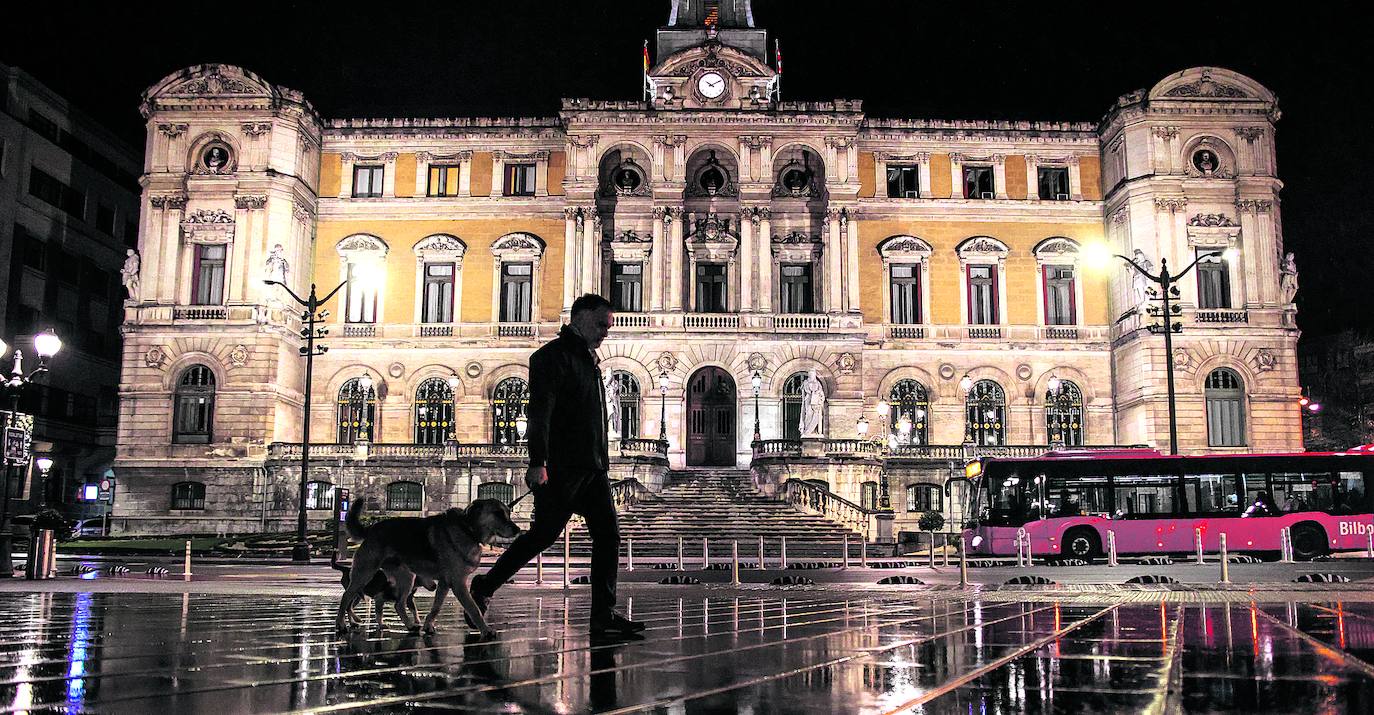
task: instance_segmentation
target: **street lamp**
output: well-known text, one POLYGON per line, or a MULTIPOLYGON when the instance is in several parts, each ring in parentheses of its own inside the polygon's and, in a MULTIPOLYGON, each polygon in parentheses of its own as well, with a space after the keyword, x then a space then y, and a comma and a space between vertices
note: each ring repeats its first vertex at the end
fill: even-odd
POLYGON ((664 443, 665 450, 667 445, 666 414, 666 394, 668 390, 668 375, 666 370, 662 370, 658 377, 658 382, 661 396, 660 411, 660 428, 659 441, 664 443))
POLYGON ((865 440, 869 429, 869 424, 865 417, 860 416, 856 422, 855 428, 859 440, 865 440))
POLYGON ((40 510, 46 506, 47 486, 48 476, 54 462, 49 456, 44 456, 35 460, 35 464, 39 468, 40 474, 40 478, 39 497, 40 501, 39 506, 40 510))
POLYGON ((891 406, 886 400, 879 400, 876 406, 876 410, 882 424, 881 423, 883 437, 882 442, 886 445, 890 427, 889 417, 891 406))
POLYGON ((1055 409, 1047 412, 1047 429, 1054 430, 1048 436, 1051 445, 1062 447, 1065 443, 1061 411, 1059 401, 1062 395, 1062 381, 1052 373, 1047 384, 1047 391, 1051 404, 1055 409))
POLYGON ((965 446, 970 446, 974 444, 972 419, 977 415, 968 409, 968 397, 973 387, 974 382, 970 374, 966 373, 959 382, 959 386, 965 400, 965 431, 964 442, 965 446))
POLYGON ((754 421, 752 441, 756 443, 761 441, 761 435, 759 413, 759 400, 762 378, 759 370, 755 370, 751 378, 751 382, 753 394, 754 410, 754 421))
MULTIPOLYGON (((0 498, 0 578, 9 578, 13 576, 11 532, 9 520, 9 503, 10 485, 15 465, 28 463, 28 455, 17 453, 13 461, 10 456, 12 450, 9 443, 18 418, 19 400, 22 389, 40 375, 48 371, 48 362, 62 348, 62 340, 49 328, 34 337, 35 352, 39 355, 39 365, 33 370, 25 375, 22 363, 22 351, 15 349, 10 375, 4 377, 2 385, 10 395, 10 408, 6 421, 3 445, 5 465, 4 479, 0 489, 3 494, 0 498)), ((0 339, 0 356, 8 350, 8 346, 0 339)))
POLYGON ((528 419, 526 415, 522 414, 516 418, 515 423, 517 434, 517 442, 523 442, 528 429, 528 419))
MULTIPOLYGON (((1158 286, 1158 290, 1150 289, 1151 295, 1146 300, 1160 300, 1161 306, 1146 306, 1147 315, 1162 318, 1162 325, 1152 324, 1147 327, 1152 334, 1164 333, 1167 399, 1170 446, 1170 454, 1178 455, 1178 448, 1174 366, 1172 347, 1172 334, 1182 330, 1182 325, 1172 320, 1183 311, 1175 304, 1171 306, 1171 301, 1181 297, 1176 283, 1202 261, 1225 256, 1234 252, 1234 249, 1208 251, 1200 254, 1178 274, 1170 274, 1166 258, 1161 257, 1159 274, 1153 274, 1130 258, 1119 254, 1110 254, 1122 260, 1143 277, 1158 286)), ((1098 262, 1104 262, 1104 249, 1099 255, 1098 262)))
POLYGON ((297 543, 293 546, 292 557, 295 562, 310 562, 310 552, 307 536, 307 519, 306 504, 309 467, 310 428, 313 358, 328 351, 327 345, 316 348, 315 340, 328 334, 328 328, 317 327, 317 323, 324 320, 328 313, 319 309, 349 283, 348 278, 341 282, 322 299, 318 297, 315 283, 311 282, 309 296, 302 299, 283 282, 268 279, 264 284, 281 286, 304 310, 301 316, 304 325, 298 334, 306 341, 306 345, 297 350, 306 360, 304 387, 301 461, 298 503, 297 543))
POLYGON ((445 437, 446 441, 454 438, 454 430, 456 429, 457 409, 456 403, 457 399, 457 393, 461 385, 461 379, 456 373, 453 373, 445 380, 450 390, 450 400, 452 413, 449 419, 449 430, 445 437))

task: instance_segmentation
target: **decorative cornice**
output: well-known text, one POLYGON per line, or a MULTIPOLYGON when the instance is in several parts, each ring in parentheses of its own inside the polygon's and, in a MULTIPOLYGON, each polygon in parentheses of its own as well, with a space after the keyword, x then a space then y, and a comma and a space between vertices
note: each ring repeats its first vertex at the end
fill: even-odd
POLYGON ((765 135, 743 135, 738 137, 741 144, 751 149, 760 149, 772 146, 772 137, 765 135))
POLYGON ((223 209, 202 209, 189 213, 183 220, 183 224, 198 224, 202 225, 217 224, 234 224, 234 217, 227 211, 223 209))
POLYGON ((837 149, 847 149, 855 143, 855 138, 850 136, 826 136, 824 139, 825 145, 837 149))
POLYGON ((1264 135, 1265 131, 1262 127, 1252 126, 1243 126, 1234 128, 1234 133, 1248 143, 1253 143, 1260 139, 1264 135))
POLYGON ((1129 211, 1127 207, 1123 206, 1111 214, 1111 220, 1113 224, 1119 225, 1125 223, 1129 217, 1129 211))
POLYGON ((1165 140, 1171 140, 1175 138, 1179 135, 1179 128, 1172 126, 1157 126, 1152 129, 1153 136, 1165 140))
POLYGON ((235 209, 263 209, 267 201, 267 196, 263 195, 238 195, 234 197, 235 209))
POLYGON ((1188 202, 1187 197, 1162 197, 1154 199, 1154 204, 1157 210, 1166 210, 1172 213, 1178 212, 1186 207, 1188 202))
POLYGON ((1255 199, 1240 199, 1235 202, 1237 209, 1242 212, 1265 213, 1269 212, 1274 204, 1271 200, 1255 199))
POLYGON ((177 193, 175 194, 151 195, 149 198, 150 205, 155 208, 161 209, 184 210, 187 202, 187 196, 184 194, 177 193))
POLYGON ((171 138, 175 138, 187 132, 190 125, 183 123, 160 123, 156 126, 159 132, 171 138))
POLYGON ((314 212, 309 205, 299 198, 294 201, 293 210, 293 216, 298 220, 303 221, 307 221, 314 217, 314 212))
POLYGON ((599 135, 595 134, 586 134, 584 135, 568 135, 568 142, 575 147, 584 149, 596 146, 599 141, 599 135))
POLYGON ((268 133, 272 128, 271 122, 246 122, 241 124, 241 129, 244 134, 250 136, 259 136, 268 133))
POLYGON ((1193 227, 1234 227, 1239 225, 1236 221, 1223 213, 1205 214, 1200 213, 1194 215, 1188 220, 1187 225, 1193 227))

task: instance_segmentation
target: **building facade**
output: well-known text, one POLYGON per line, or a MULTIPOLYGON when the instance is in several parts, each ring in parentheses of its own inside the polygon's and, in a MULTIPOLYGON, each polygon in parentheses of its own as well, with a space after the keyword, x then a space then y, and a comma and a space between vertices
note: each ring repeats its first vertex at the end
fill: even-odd
MULTIPOLYGON (((128 250, 137 247, 140 169, 136 151, 20 68, 0 65, 4 109, 0 114, 0 322, 0 334, 9 348, 0 358, 8 378, 14 349, 21 351, 26 372, 37 366, 32 336, 50 328, 63 340, 63 350, 52 359, 49 373, 19 391, 19 413, 34 416, 33 450, 54 460, 43 497, 36 469, 10 479, 13 513, 23 513, 42 502, 65 509, 73 517, 99 516, 105 506, 78 500, 82 487, 108 478, 115 455, 115 433, 120 379, 123 288, 119 276, 128 250)), ((0 409, 9 410, 13 393, 7 391, 0 409)))
POLYGON ((119 529, 148 532, 198 521, 228 530, 281 527, 293 517, 302 419, 309 419, 321 495, 334 483, 387 496, 387 508, 430 510, 515 490, 529 354, 555 334, 575 296, 601 292, 616 305, 616 327, 600 351, 624 466, 657 463, 661 434, 670 468, 785 464, 865 509, 874 504, 880 474, 901 520, 930 508, 951 512, 943 480, 969 450, 1042 450, 1048 445, 1167 444, 1166 365, 1176 369, 1181 447, 1186 452, 1299 448, 1294 309, 1284 290, 1273 138, 1277 101, 1255 81, 1220 68, 1191 68, 1119 99, 1100 123, 868 118, 860 101, 785 102, 748 3, 683 0, 659 35, 645 101, 565 100, 558 117, 322 119, 302 95, 233 65, 200 65, 175 72, 145 92, 147 118, 141 296, 127 304, 118 468, 126 487, 115 510, 119 529), (1180 284, 1183 330, 1168 357, 1145 309, 1148 295, 1123 262, 1091 265, 1090 248, 1181 268, 1202 252, 1234 248, 1222 261, 1206 261, 1180 284), (314 359, 311 414, 304 411, 301 311, 287 292, 263 279, 279 280, 298 296, 334 290, 321 335, 328 352, 314 359), (818 441, 801 440, 802 413, 819 408, 818 441))

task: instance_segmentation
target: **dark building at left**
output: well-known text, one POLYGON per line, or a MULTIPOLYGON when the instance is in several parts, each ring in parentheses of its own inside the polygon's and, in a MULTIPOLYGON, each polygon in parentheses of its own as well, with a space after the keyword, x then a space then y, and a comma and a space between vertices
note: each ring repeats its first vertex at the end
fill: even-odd
POLYGON ((22 69, 0 64, 4 111, 0 111, 0 337, 6 344, 0 363, 5 381, 0 424, 10 424, 8 413, 17 391, 19 415, 33 415, 32 455, 53 459, 46 481, 33 464, 6 466, 11 515, 31 512, 44 501, 78 519, 103 515, 106 504, 84 500, 86 484, 98 484, 112 475, 122 344, 120 331, 125 293, 120 270, 137 242, 141 167, 139 153, 22 69), (48 363, 49 371, 25 385, 9 379, 15 369, 15 351, 22 354, 22 370, 26 375, 38 365, 34 336, 49 329, 61 338, 63 348, 48 363))

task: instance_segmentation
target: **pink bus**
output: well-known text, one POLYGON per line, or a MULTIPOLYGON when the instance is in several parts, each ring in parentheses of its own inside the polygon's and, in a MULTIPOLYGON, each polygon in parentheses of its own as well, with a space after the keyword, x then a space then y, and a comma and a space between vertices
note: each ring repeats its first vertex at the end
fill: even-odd
POLYGON ((1374 453, 1360 449, 1342 453, 1309 453, 1250 455, 1163 456, 1151 449, 1129 449, 1113 452, 1064 450, 1033 459, 983 458, 966 464, 970 521, 963 532, 970 556, 1015 556, 1018 536, 1023 528, 1034 557, 1096 559, 1105 555, 1109 530, 1114 532, 1118 554, 1193 554, 1197 534, 1201 533, 1204 551, 1216 553, 1223 532, 1230 552, 1279 552, 1282 528, 1289 527, 1295 557, 1306 560, 1333 551, 1367 548, 1374 525, 1374 506, 1368 486, 1374 486, 1374 453))

